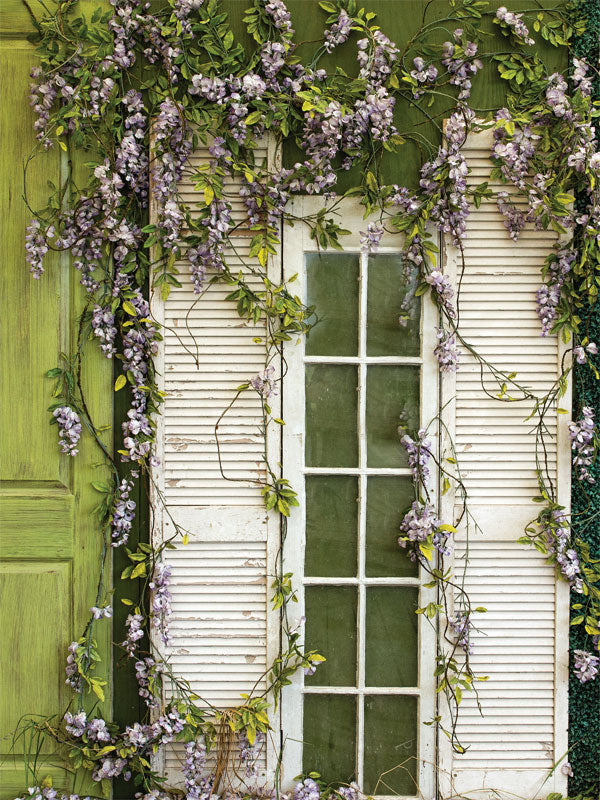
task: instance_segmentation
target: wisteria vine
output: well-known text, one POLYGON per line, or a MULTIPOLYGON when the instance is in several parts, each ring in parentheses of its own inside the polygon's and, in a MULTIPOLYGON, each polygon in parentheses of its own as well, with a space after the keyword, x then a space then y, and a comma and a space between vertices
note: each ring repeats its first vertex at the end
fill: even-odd
MULTIPOLYGON (((153 630, 166 648, 169 642, 170 572, 163 553, 188 534, 179 528, 167 542, 127 548, 137 509, 132 498, 137 481, 152 483, 156 422, 163 400, 153 365, 161 335, 147 299, 148 284, 164 298, 188 279, 200 301, 208 286, 223 282, 242 319, 267 323, 266 367, 236 391, 259 394, 265 426, 274 422, 268 400, 277 390, 275 359, 282 357, 285 343, 308 332, 316 319, 287 285, 273 285, 265 269, 280 242, 282 222, 307 225, 320 248, 341 248, 344 230, 335 211, 341 195, 358 197, 368 219, 360 239, 364 252, 376 252, 384 232, 398 233, 404 259, 420 276, 417 295, 429 293, 440 311, 435 352, 441 373, 459 370, 460 343, 499 384, 498 401, 529 400, 541 452, 546 419, 566 391, 570 356, 596 371, 597 346, 581 327, 580 308, 597 300, 600 245, 600 158, 591 93, 596 67, 574 58, 569 75, 549 71, 533 46, 537 34, 554 47, 568 48, 571 35, 582 27, 554 9, 524 15, 477 0, 450 0, 446 19, 427 21, 427 5, 420 28, 401 49, 354 0, 324 0, 318 4, 325 14, 323 39, 309 65, 300 62, 291 15, 282 0, 253 0, 243 19, 255 48, 247 54, 217 0, 175 0, 157 13, 140 0, 115 0, 86 19, 73 0, 59 0, 54 13, 34 21, 40 65, 32 71, 31 101, 39 150, 82 151, 95 160, 84 187, 70 173, 64 185, 54 188, 46 208, 33 210, 24 245, 32 277, 41 281, 50 251, 68 251, 88 301, 79 323, 76 354, 48 373, 57 382, 51 420, 58 426, 60 451, 75 457, 80 435, 92 435, 111 468, 111 481, 97 485, 105 547, 125 548, 130 563, 121 578, 145 580, 144 597, 132 605, 121 646, 124 658, 134 660, 140 695, 154 716, 123 729, 83 710, 89 692, 104 699, 103 684, 93 673, 99 658, 93 628, 113 616, 109 596, 102 583, 83 636, 69 647, 65 674, 74 692, 73 710, 34 729, 69 747, 73 767, 84 767, 100 785, 118 776, 133 780, 140 798, 161 800, 176 793, 151 766, 158 747, 177 739, 185 742, 184 795, 193 800, 232 790, 228 775, 246 781, 270 731, 268 706, 299 668, 311 674, 324 657, 303 647, 301 628, 287 623, 286 605, 295 597, 290 575, 280 574, 274 584, 273 608, 284 610, 286 643, 269 672, 267 692, 249 693, 235 709, 201 708, 189 686, 174 674, 148 634, 153 630), (542 399, 481 357, 462 336, 457 303, 459 291, 437 265, 432 227, 462 252, 470 207, 494 199, 510 238, 517 242, 526 225, 553 230, 562 238, 545 263, 537 299, 541 336, 559 333, 572 344, 555 387, 542 399), (88 340, 122 367, 114 390, 127 390, 128 404, 117 466, 87 411, 80 370, 88 340), (506 184, 502 191, 471 183, 462 148, 469 132, 491 128, 490 179, 506 184), (423 155, 417 187, 385 184, 381 158, 416 143, 423 155), (483 70, 495 67, 506 86, 506 106, 488 114, 469 106, 473 82, 483 70), (266 135, 296 144, 302 154, 298 162, 272 170, 256 158, 256 141, 266 135), (298 221, 288 213, 287 201, 296 194, 322 195, 323 211, 298 221), (318 60, 342 47, 354 49, 356 74, 322 69, 318 60), (492 18, 509 51, 483 53, 479 28, 483 16, 492 18), (250 259, 241 272, 227 261, 240 225, 251 234, 250 259), (414 128, 402 130, 400 104, 417 109, 438 137, 432 144, 414 128), (235 221, 227 185, 238 180, 247 219, 235 221), (184 174, 192 176, 199 202, 184 203, 177 186, 184 174), (189 158, 199 142, 208 145, 210 161, 192 169, 189 158), (360 184, 337 195, 339 175, 350 170, 360 184), (442 27, 449 39, 438 46, 429 37, 442 27), (261 277, 264 290, 252 290, 249 275, 261 277), (176 264, 187 261, 190 275, 182 277, 176 264), (217 767, 206 768, 209 753, 216 753, 217 767), (163 689, 167 681, 172 699, 165 706, 163 689)), ((476 689, 469 661, 474 608, 445 562, 459 523, 470 514, 455 452, 438 459, 426 430, 403 435, 416 495, 400 526, 398 544, 429 573, 439 601, 417 611, 443 624, 435 672, 450 709, 452 745, 461 752, 455 729, 462 692, 476 689), (443 522, 427 490, 433 460, 446 492, 452 486, 464 503, 460 518, 443 522)), ((574 672, 583 683, 597 678, 600 628, 600 569, 583 541, 573 537, 568 513, 559 505, 548 469, 541 462, 538 471, 542 510, 523 538, 548 556, 581 599, 573 623, 585 626, 591 649, 574 652, 574 672)), ((575 475, 588 483, 600 438, 593 410, 584 406, 570 427, 575 475)), ((267 509, 277 509, 284 521, 297 501, 292 486, 269 467, 263 493, 267 509)), ((311 775, 295 786, 293 800, 335 796, 356 800, 360 790, 354 785, 333 788, 311 775)), ((60 795, 49 784, 29 789, 34 800, 53 800, 60 795)), ((399 313, 401 325, 413 299, 408 295, 399 313)))

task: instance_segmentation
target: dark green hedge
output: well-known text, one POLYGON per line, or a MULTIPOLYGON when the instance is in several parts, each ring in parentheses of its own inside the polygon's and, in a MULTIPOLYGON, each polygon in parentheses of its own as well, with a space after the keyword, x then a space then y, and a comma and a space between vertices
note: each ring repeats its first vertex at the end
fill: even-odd
MULTIPOLYGON (((569 757, 575 775, 569 783, 570 794, 582 793, 587 796, 600 797, 600 679, 583 684, 571 675, 569 703, 569 742, 571 749, 569 757)), ((600 558, 600 462, 594 465, 595 485, 584 487, 574 479, 572 489, 572 507, 577 535, 590 544, 592 554, 600 558)), ((600 0, 579 0, 574 13, 587 20, 586 32, 576 41, 574 49, 577 56, 586 58, 591 65, 599 65, 600 0)), ((600 419, 600 384, 586 367, 582 366, 575 369, 574 396, 574 415, 586 404, 596 410, 596 417, 600 419)), ((586 312, 583 323, 591 340, 600 343, 600 302, 586 312)), ((572 630, 570 645, 572 651, 586 646, 579 626, 572 630)), ((600 79, 595 84, 595 98, 600 101, 600 79)))

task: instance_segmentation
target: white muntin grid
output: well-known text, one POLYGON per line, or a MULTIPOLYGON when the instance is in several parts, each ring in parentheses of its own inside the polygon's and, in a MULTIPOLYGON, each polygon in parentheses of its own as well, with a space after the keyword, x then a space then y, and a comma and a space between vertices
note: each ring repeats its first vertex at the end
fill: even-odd
POLYGON ((401 695, 419 696, 419 687, 373 687, 373 691, 366 685, 366 614, 367 588, 371 586, 419 586, 420 580, 418 576, 401 578, 389 577, 377 578, 367 577, 365 573, 366 544, 367 481, 369 476, 411 476, 409 468, 373 468, 367 466, 367 432, 366 428, 367 370, 369 365, 397 365, 422 366, 422 357, 385 357, 367 356, 367 303, 369 260, 368 255, 347 251, 347 255, 358 255, 359 261, 358 355, 354 357, 304 356, 304 364, 352 364, 357 366, 358 378, 358 416, 357 420, 358 446, 358 468, 313 468, 304 466, 304 475, 324 474, 353 475, 358 477, 359 500, 358 535, 357 548, 358 554, 357 577, 303 577, 304 586, 344 585, 357 586, 357 673, 355 686, 321 686, 305 683, 303 693, 352 695, 357 697, 356 760, 356 779, 362 789, 364 780, 364 753, 365 697, 370 694, 401 695))
MULTIPOLYGON (((435 649, 435 631, 420 615, 419 620, 418 685, 406 687, 367 687, 366 682, 366 604, 368 587, 382 586, 415 587, 419 589, 419 605, 424 605, 432 598, 422 586, 424 577, 367 577, 365 573, 367 480, 369 476, 411 476, 408 468, 376 468, 367 466, 366 406, 367 392, 367 370, 370 365, 403 365, 420 367, 421 424, 427 425, 437 413, 437 368, 424 355, 433 351, 429 331, 433 337, 434 315, 427 299, 422 299, 421 329, 428 332, 421 336, 421 356, 367 356, 367 320, 368 256, 359 252, 358 230, 366 224, 353 209, 343 219, 345 228, 355 228, 344 252, 359 256, 359 336, 357 356, 347 357, 305 355, 303 342, 287 347, 288 382, 284 390, 284 409, 286 424, 284 431, 284 470, 294 486, 300 487, 301 512, 291 524, 285 550, 285 571, 294 571, 299 591, 299 614, 304 613, 304 586, 357 586, 357 677, 355 686, 331 686, 305 685, 303 676, 298 676, 283 697, 284 780, 302 770, 303 699, 304 694, 345 695, 357 697, 356 760, 356 779, 362 788, 364 777, 365 697, 377 695, 413 696, 417 698, 417 775, 419 786, 411 796, 434 797, 433 775, 434 741, 432 726, 424 727, 421 723, 434 715, 435 692, 432 678, 435 649), (358 467, 306 467, 304 461, 304 373, 307 364, 356 364, 358 376, 357 430, 358 434, 358 467), (357 577, 303 577, 305 534, 305 502, 304 480, 307 475, 352 475, 358 478, 359 500, 357 577), (351 217, 358 222, 351 226, 351 217)), ((284 269, 287 276, 298 273, 297 294, 306 299, 305 256, 315 251, 314 243, 300 232, 284 241, 284 269)), ((384 238, 379 253, 398 254, 400 245, 388 246, 384 238)), ((432 430, 432 438, 436 438, 437 431, 432 430)))

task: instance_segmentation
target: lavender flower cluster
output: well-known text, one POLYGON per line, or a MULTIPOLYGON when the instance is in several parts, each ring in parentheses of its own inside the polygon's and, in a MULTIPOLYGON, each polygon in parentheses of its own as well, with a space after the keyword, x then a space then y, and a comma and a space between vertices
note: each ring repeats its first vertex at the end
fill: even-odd
POLYGON ((471 78, 483 67, 482 61, 476 57, 478 50, 476 43, 465 41, 463 35, 463 30, 459 28, 453 32, 454 42, 447 41, 443 44, 442 61, 450 77, 449 82, 459 88, 458 100, 465 100, 469 98, 472 86, 471 78))
POLYGON ((352 20, 344 9, 341 9, 337 20, 324 33, 324 47, 328 53, 332 53, 335 48, 347 41, 352 28, 352 20))
POLYGON ((573 466, 578 480, 592 484, 596 482, 589 469, 594 460, 595 454, 596 425, 594 411, 591 407, 586 406, 582 408, 582 417, 577 421, 570 423, 569 432, 573 454, 573 466))
POLYGON ((437 360, 440 372, 445 373, 452 373, 458 371, 460 354, 458 348, 455 334, 447 331, 442 328, 436 328, 437 343, 434 349, 434 354, 437 360))
POLYGON ((77 447, 82 431, 82 427, 79 415, 70 406, 62 406, 54 410, 53 415, 58 425, 59 431, 59 444, 62 453, 72 456, 76 456, 79 452, 77 447))
POLYGON ((465 653, 471 655, 473 651, 473 645, 471 638, 472 623, 469 614, 463 611, 458 611, 448 617, 448 625, 450 630, 456 641, 457 645, 463 649, 465 653))
POLYGON ((16 798, 16 800, 91 800, 90 796, 82 797, 76 794, 67 794, 63 792, 59 794, 57 790, 50 786, 36 786, 28 788, 27 793, 23 796, 16 798))
POLYGON ((562 245, 555 254, 548 260, 548 281, 537 290, 537 313, 542 325, 542 337, 550 334, 558 316, 558 308, 562 287, 577 256, 577 252, 571 247, 562 245))
POLYGON ((275 367, 271 365, 260 372, 250 380, 251 386, 266 400, 277 394, 278 388, 274 378, 275 372, 275 367))
POLYGON ((118 547, 127 543, 135 517, 135 513, 136 503, 130 499, 130 494, 134 487, 133 481, 123 478, 118 489, 117 497, 112 509, 111 532, 111 543, 112 547, 118 547))
POLYGON ((469 214, 469 207, 466 195, 468 168, 461 150, 474 116, 473 112, 466 108, 453 113, 447 122, 443 143, 438 150, 436 159, 424 163, 421 169, 420 185, 425 194, 436 199, 430 215, 440 231, 451 235, 453 243, 458 246, 466 234, 466 221, 469 214))
POLYGON ((583 579, 578 555, 571 543, 571 534, 569 522, 563 510, 553 509, 542 523, 541 530, 549 555, 554 558, 563 577, 569 584, 572 590, 578 593, 583 593, 583 579))
POLYGON ((419 99, 424 93, 423 87, 429 84, 434 84, 438 77, 438 69, 432 64, 426 65, 422 57, 418 56, 413 59, 414 69, 409 73, 420 88, 413 89, 413 95, 415 99, 419 99))
POLYGON ((156 564, 152 578, 149 584, 152 594, 151 608, 152 610, 152 623, 154 627, 159 633, 163 644, 167 646, 170 644, 170 639, 169 622, 171 614, 171 596, 169 588, 172 569, 171 565, 162 562, 156 564))
POLYGON ((408 464, 412 474, 413 480, 416 485, 427 485, 430 475, 429 462, 432 456, 432 442, 427 437, 425 429, 420 429, 417 435, 417 439, 413 440, 408 434, 403 435, 401 439, 401 443, 407 453, 408 459, 408 464))
POLYGON ((505 6, 500 6, 496 12, 496 19, 501 23, 517 37, 520 41, 526 45, 535 45, 535 40, 529 35, 529 31, 522 18, 524 14, 519 14, 508 11, 505 6))
POLYGON ((204 736, 200 735, 185 745, 186 758, 182 766, 182 770, 184 778, 185 793, 187 800, 206 800, 211 796, 212 788, 212 779, 204 775, 206 765, 207 753, 207 749, 204 736))
POLYGON ((414 501, 410 509, 403 518, 400 527, 401 535, 398 539, 398 543, 402 548, 409 549, 408 555, 411 560, 416 561, 421 560, 422 557, 418 545, 431 544, 441 555, 449 555, 451 551, 448 532, 439 529, 444 525, 437 516, 435 509, 429 502, 414 501))
POLYGON ((581 683, 585 683, 596 679, 600 670, 600 658, 587 651, 579 650, 574 650, 574 673, 581 683))

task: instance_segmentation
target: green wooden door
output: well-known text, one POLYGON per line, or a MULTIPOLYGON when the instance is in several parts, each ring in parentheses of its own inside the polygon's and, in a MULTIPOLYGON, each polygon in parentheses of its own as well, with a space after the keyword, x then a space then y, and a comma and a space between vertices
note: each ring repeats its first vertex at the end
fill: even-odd
MULTIPOLYGON (((72 353, 74 325, 85 299, 76 273, 61 253, 48 259, 45 275, 37 282, 30 277, 24 254, 25 228, 31 216, 23 199, 23 164, 34 147, 33 116, 28 103, 29 73, 36 56, 26 37, 32 30, 25 4, 18 0, 3 0, 1 11, 2 120, 1 125, 1 245, 0 290, 2 405, 0 416, 2 474, 0 530, 0 794, 12 799, 32 783, 33 777, 25 774, 23 753, 28 744, 20 739, 12 746, 11 734, 24 714, 62 715, 72 697, 64 672, 68 644, 81 635, 95 601, 101 539, 97 517, 92 513, 98 499, 89 481, 102 479, 99 452, 89 437, 82 436, 79 455, 73 458, 59 452, 56 427, 49 424, 53 384, 43 373, 58 364, 60 352, 72 353)), ((83 380, 95 425, 110 425, 112 416, 111 366, 92 343, 87 346, 83 380)), ((67 155, 54 151, 32 161, 28 169, 29 204, 35 209, 45 205, 49 179, 57 185, 67 165, 67 155)), ((39 761, 38 778, 53 774, 55 786, 67 786, 59 768, 56 748, 47 743, 39 761)), ((103 661, 97 672, 109 676, 110 624, 106 620, 96 627, 103 661)), ((34 2, 31 6, 35 14, 41 7, 34 2)))

